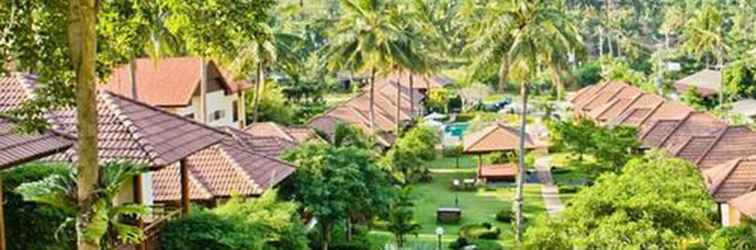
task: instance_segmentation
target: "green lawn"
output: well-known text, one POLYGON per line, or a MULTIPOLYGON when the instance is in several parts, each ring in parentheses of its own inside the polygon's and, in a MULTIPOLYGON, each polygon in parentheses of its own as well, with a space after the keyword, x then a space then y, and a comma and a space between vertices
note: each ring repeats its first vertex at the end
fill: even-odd
MULTIPOLYGON (((416 201, 416 208, 415 217, 418 223, 422 225, 418 238, 412 238, 411 242, 415 244, 435 246, 436 239, 435 230, 438 226, 442 226, 445 230, 444 241, 444 246, 457 237, 460 227, 465 224, 489 222, 501 229, 502 233, 499 242, 506 249, 511 248, 513 241, 512 225, 495 221, 495 215, 502 207, 512 207, 515 190, 514 185, 499 184, 494 188, 481 188, 476 191, 452 191, 450 187, 453 179, 475 178, 474 158, 466 156, 460 158, 461 168, 456 169, 456 158, 443 158, 432 162, 429 166, 433 172, 433 182, 416 184, 414 190, 416 201), (436 209, 441 206, 454 206, 455 194, 459 201, 459 205, 462 209, 462 219, 460 223, 453 225, 438 225, 436 221, 436 209)), ((545 213, 543 200, 540 194, 540 184, 526 184, 525 193, 525 214, 527 219, 533 219, 537 216, 545 213)), ((392 241, 393 237, 385 232, 375 231, 370 234, 370 239, 378 243, 392 241)), ((427 248, 419 246, 419 249, 435 249, 427 248)))

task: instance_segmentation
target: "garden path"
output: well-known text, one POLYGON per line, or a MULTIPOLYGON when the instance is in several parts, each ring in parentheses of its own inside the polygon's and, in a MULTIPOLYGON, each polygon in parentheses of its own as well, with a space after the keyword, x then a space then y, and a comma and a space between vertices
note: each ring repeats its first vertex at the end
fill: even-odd
POLYGON ((559 191, 558 186, 555 185, 551 174, 551 156, 542 156, 536 159, 535 163, 535 167, 537 175, 539 179, 542 184, 541 193, 543 197, 545 205, 547 211, 550 216, 555 216, 559 214, 564 208, 564 207, 559 197, 559 191))

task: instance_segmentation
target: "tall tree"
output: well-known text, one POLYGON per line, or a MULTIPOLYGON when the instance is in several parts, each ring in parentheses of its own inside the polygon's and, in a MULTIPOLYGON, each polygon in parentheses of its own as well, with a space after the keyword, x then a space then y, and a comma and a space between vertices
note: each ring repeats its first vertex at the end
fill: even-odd
POLYGON ((276 3, 272 0, 225 0, 213 1, 191 0, 166 0, 165 3, 171 13, 167 19, 166 24, 170 31, 180 37, 188 52, 200 57, 202 61, 200 70, 202 75, 200 88, 201 116, 203 121, 207 121, 207 114, 205 96, 208 78, 208 65, 210 59, 215 59, 216 64, 228 63, 245 47, 251 42, 264 36, 267 28, 261 25, 270 19, 270 11, 276 3))
MULTIPOLYGON (((707 55, 711 55, 716 59, 720 72, 724 71, 723 69, 725 61, 727 47, 723 31, 724 18, 716 6, 712 4, 707 4, 702 8, 695 12, 692 18, 685 24, 684 33, 683 33, 685 41, 682 48, 704 60, 707 55)), ((720 86, 719 100, 720 107, 724 101, 724 86, 720 86)), ((707 59, 707 66, 709 66, 709 62, 707 59)))
POLYGON ((391 10, 396 3, 392 1, 370 0, 340 0, 341 7, 344 11, 331 35, 331 44, 326 55, 328 59, 328 68, 332 71, 346 70, 365 74, 369 74, 369 94, 370 98, 369 121, 371 130, 375 130, 374 88, 376 77, 388 73, 380 70, 390 69, 394 62, 392 56, 400 46, 399 35, 400 31, 393 21, 391 10))
POLYGON ((473 33, 470 49, 488 59, 488 62, 499 61, 501 70, 508 72, 509 77, 519 82, 522 101, 522 117, 520 129, 519 155, 519 166, 516 195, 514 204, 516 221, 516 241, 520 242, 522 234, 522 223, 523 189, 525 169, 525 145, 527 118, 528 90, 529 82, 535 79, 537 73, 553 65, 553 60, 562 60, 562 57, 554 57, 554 51, 576 49, 583 46, 574 21, 562 11, 561 1, 537 0, 533 1, 521 0, 491 2, 482 8, 483 14, 473 33), (485 31, 493 27, 496 31, 485 31))

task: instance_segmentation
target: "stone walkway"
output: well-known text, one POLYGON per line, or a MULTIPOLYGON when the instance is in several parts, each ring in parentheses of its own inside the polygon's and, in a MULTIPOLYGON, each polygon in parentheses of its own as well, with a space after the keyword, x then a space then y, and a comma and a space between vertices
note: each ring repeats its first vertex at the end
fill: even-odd
POLYGON ((558 188, 554 183, 552 177, 550 168, 551 166, 551 156, 542 156, 544 157, 537 158, 535 162, 535 168, 539 179, 542 184, 542 188, 541 192, 544 199, 545 206, 549 215, 552 216, 558 215, 564 208, 564 207, 559 197, 559 193, 558 188))

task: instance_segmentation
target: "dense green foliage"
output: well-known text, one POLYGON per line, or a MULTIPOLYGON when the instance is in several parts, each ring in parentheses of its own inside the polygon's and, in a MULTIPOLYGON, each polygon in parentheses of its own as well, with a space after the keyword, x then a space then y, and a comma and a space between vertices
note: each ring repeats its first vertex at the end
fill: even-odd
POLYGON ((595 185, 584 189, 571 200, 571 206, 567 207, 560 217, 542 218, 532 227, 528 229, 526 246, 531 249, 562 249, 575 247, 588 249, 627 248, 646 249, 655 248, 668 249, 675 248, 680 242, 689 238, 703 237, 712 230, 714 224, 709 218, 715 206, 704 186, 700 173, 693 165, 686 161, 669 157, 660 152, 653 152, 644 157, 634 159, 627 164, 620 173, 607 173, 601 176, 595 185))
POLYGON ((437 154, 435 147, 440 141, 438 133, 435 129, 421 124, 409 130, 396 141, 394 145, 386 154, 382 161, 382 163, 392 170, 406 183, 415 182, 424 169, 424 164, 436 158, 437 154))
POLYGON ((13 239, 8 241, 7 249, 12 250, 39 249, 66 250, 73 248, 76 240, 74 228, 70 225, 59 230, 59 226, 63 224, 68 217, 62 210, 49 206, 33 202, 24 201, 18 193, 13 192, 18 186, 24 183, 39 181, 52 175, 65 174, 68 166, 40 164, 35 163, 15 168, 6 172, 2 173, 3 183, 3 189, 5 225, 6 239, 13 239))
POLYGON ((265 192, 261 197, 247 199, 239 197, 233 197, 222 205, 213 209, 194 208, 191 215, 169 222, 164 229, 161 239, 162 249, 177 250, 213 249, 246 250, 252 249, 267 250, 302 250, 307 249, 308 240, 305 234, 304 227, 301 223, 297 211, 298 207, 294 202, 279 201, 277 197, 277 191, 273 190, 265 192))
POLYGON ((404 246, 406 241, 405 236, 412 234, 417 235, 418 230, 419 230, 423 227, 414 220, 414 206, 412 194, 412 188, 408 186, 398 191, 399 193, 394 201, 391 205, 389 210, 387 222, 387 228, 389 232, 393 233, 396 239, 397 245, 400 248, 404 246))
POLYGON ((367 218, 386 213, 394 192, 389 174, 377 165, 374 153, 369 150, 352 146, 339 147, 320 143, 307 143, 288 153, 283 158, 298 166, 298 171, 291 177, 284 188, 290 197, 302 204, 305 212, 318 218, 321 236, 320 241, 325 247, 330 242, 333 226, 341 222, 346 222, 358 214, 367 218))
POLYGON ((578 158, 574 158, 570 164, 578 166, 587 172, 597 175, 603 172, 609 171, 620 172, 623 166, 633 157, 638 153, 639 144, 635 136, 637 132, 637 128, 622 126, 608 127, 600 126, 591 120, 583 118, 574 118, 569 120, 555 121, 549 124, 551 140, 555 148, 574 154, 578 158), (585 156, 591 156, 596 160, 592 162, 585 161, 585 156))
POLYGON ((713 233, 710 237, 707 242, 709 249, 716 250, 723 250, 727 249, 732 250, 743 250, 756 248, 756 225, 751 222, 732 227, 727 227, 721 228, 713 233))

